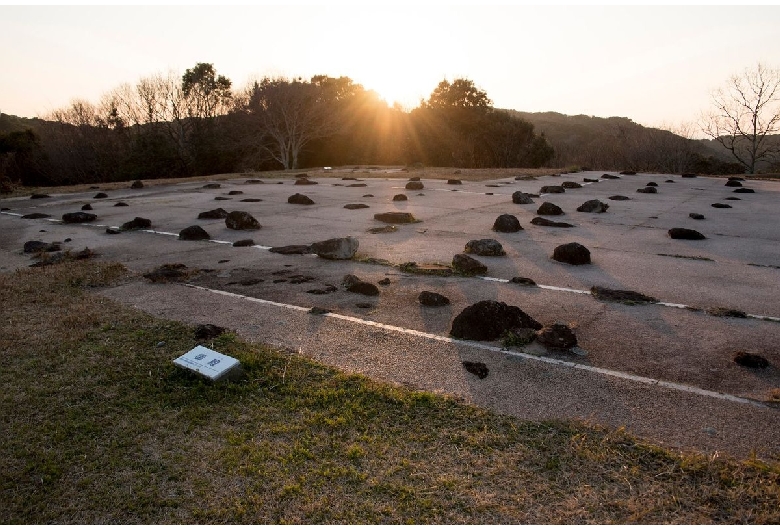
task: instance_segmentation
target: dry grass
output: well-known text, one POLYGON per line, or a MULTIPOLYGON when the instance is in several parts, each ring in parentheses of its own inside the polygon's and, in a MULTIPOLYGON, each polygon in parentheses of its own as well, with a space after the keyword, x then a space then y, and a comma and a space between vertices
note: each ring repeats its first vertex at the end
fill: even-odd
POLYGON ((720 456, 677 455, 621 433, 577 424, 522 422, 431 394, 394 387, 334 371, 292 354, 246 343, 227 333, 215 340, 211 347, 240 359, 248 375, 243 382, 215 386, 175 369, 170 360, 196 345, 189 327, 151 317, 90 294, 88 288, 122 280, 126 274, 120 265, 78 262, 0 275, 2 370, 0 374, 0 457, 0 520, 6 523, 586 523, 780 523, 780 469, 754 461, 742 463, 720 456))

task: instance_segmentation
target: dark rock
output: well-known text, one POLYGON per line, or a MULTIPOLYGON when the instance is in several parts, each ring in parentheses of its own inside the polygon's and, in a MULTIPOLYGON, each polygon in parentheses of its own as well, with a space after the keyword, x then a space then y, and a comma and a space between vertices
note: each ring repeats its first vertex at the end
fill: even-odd
POLYGON ((306 291, 306 292, 310 294, 321 295, 327 294, 338 291, 338 288, 332 285, 326 285, 326 287, 321 289, 314 289, 306 291))
POLYGON ((515 204, 533 204, 534 202, 530 195, 521 191, 517 191, 512 194, 512 202, 515 204))
POLYGON ((740 181, 734 180, 728 180, 725 184, 726 187, 742 187, 742 183, 740 181))
POLYGON ((450 304, 450 300, 446 297, 440 294, 433 292, 427 291, 423 291, 419 294, 418 299, 419 303, 426 306, 435 307, 445 306, 450 304))
POLYGON ((620 195, 614 195, 609 197, 610 200, 620 201, 631 200, 631 198, 626 196, 620 195))
POLYGON ((459 179, 448 179, 447 182, 448 185, 462 185, 462 181, 459 179))
POLYGON ((391 233, 395 232, 399 229, 395 226, 393 225, 389 225, 383 227, 371 228, 366 231, 369 233, 376 234, 391 233))
POLYGON ((383 222, 393 224, 400 224, 413 223, 417 222, 413 214, 406 212, 388 212, 384 213, 374 214, 374 219, 383 222))
POLYGON ((309 205, 314 204, 314 201, 307 196, 297 193, 287 198, 289 199, 286 201, 291 204, 309 205))
POLYGON ((555 324, 544 326, 541 330, 537 331, 536 340, 543 345, 549 348, 556 349, 569 349, 577 346, 577 339, 574 333, 568 326, 556 322, 555 324))
POLYGON ((254 217, 248 213, 243 211, 231 211, 225 219, 226 228, 234 230, 256 230, 262 228, 258 221, 254 217))
POLYGON ((655 182, 650 182, 646 184, 646 187, 658 187, 658 184, 655 182))
POLYGON ((416 181, 409 181, 404 187, 408 190, 420 190, 424 188, 424 184, 422 182, 416 181))
POLYGON ((735 353, 734 362, 741 366, 752 368, 759 368, 763 369, 769 366, 768 360, 762 356, 741 351, 735 353))
POLYGON ((637 172, 635 171, 621 171, 620 174, 623 175, 632 176, 637 174, 637 172))
POLYGON ((198 342, 208 341, 217 337, 226 331, 225 328, 211 324, 203 324, 196 327, 194 333, 194 339, 198 342))
POLYGON ((244 198, 246 199, 241 199, 240 202, 251 203, 262 202, 262 199, 254 198, 244 198))
POLYGON ((32 213, 23 215, 20 219, 42 219, 49 218, 52 216, 51 215, 44 213, 39 213, 35 212, 37 213, 32 213))
POLYGON ((345 209, 352 210, 369 208, 369 205, 364 204, 360 203, 355 203, 357 204, 348 204, 344 206, 345 209))
POLYGON ((362 309, 368 309, 373 308, 373 305, 371 303, 363 302, 358 302, 360 303, 356 303, 355 306, 362 309))
POLYGON ((535 286, 537 285, 535 281, 529 278, 525 277, 513 277, 509 282, 513 283, 526 286, 535 286))
POLYGON ((409 180, 409 182, 420 182, 420 177, 411 177, 409 180))
POLYGON ((76 212, 70 213, 63 214, 62 219, 63 223, 69 224, 72 223, 82 223, 91 222, 97 219, 97 215, 83 212, 76 212))
POLYGON ((744 178, 732 176, 727 178, 727 181, 739 181, 741 182, 745 180, 744 178))
POLYGON ((593 286, 590 291, 593 296, 599 300, 624 303, 654 303, 658 301, 656 298, 634 291, 626 290, 617 290, 603 287, 593 286))
POLYGON ((566 189, 575 189, 582 188, 582 185, 576 182, 570 181, 564 181, 560 186, 566 189))
POLYGON ((571 228, 575 226, 575 225, 569 223, 563 222, 558 222, 552 221, 542 217, 536 217, 531 220, 531 224, 539 226, 555 227, 564 228, 571 228))
POLYGON ((314 185, 318 184, 318 182, 310 180, 305 177, 301 177, 303 178, 298 178, 294 183, 294 185, 314 185))
POLYGON ((684 228, 673 228, 668 231, 669 236, 673 239, 696 240, 706 239, 704 235, 695 230, 684 228))
POLYGON ((351 259, 355 254, 359 246, 358 240, 352 237, 335 238, 311 244, 311 251, 321 257, 326 259, 339 260, 351 259))
POLYGON ((491 196, 495 194, 491 192, 489 193, 485 193, 485 195, 491 195, 491 196))
POLYGON ((654 187, 647 187, 643 188, 637 189, 637 193, 643 193, 652 194, 657 193, 657 189, 654 187))
POLYGON ((675 183, 675 181, 671 179, 667 179, 666 181, 665 179, 665 183, 675 183))
POLYGON ((479 379, 483 379, 487 377, 489 373, 489 370, 485 364, 481 362, 462 361, 463 367, 470 373, 476 375, 479 379))
POLYGON ((221 201, 227 201, 232 199, 228 197, 218 196, 214 198, 214 200, 221 201))
POLYGON ((135 217, 133 220, 126 222, 120 226, 120 231, 127 231, 143 229, 150 229, 152 225, 151 220, 139 217, 135 217))
POLYGON ((755 193, 755 190, 751 188, 746 188, 742 187, 744 188, 740 188, 733 191, 733 193, 755 193))
POLYGON ((545 202, 538 208, 537 213, 539 215, 563 215, 564 213, 562 209, 558 206, 549 202, 545 202))
POLYGON ((577 212, 596 213, 602 213, 606 212, 609 207, 609 205, 598 200, 594 199, 587 201, 577 208, 577 212))
POLYGON ((30 199, 41 199, 50 198, 50 195, 41 193, 35 193, 30 196, 30 199))
POLYGON ((705 219, 705 216, 701 214, 697 213, 689 213, 689 217, 696 220, 701 220, 705 219))
POLYGON ((140 189, 144 187, 144 185, 142 181, 140 180, 135 180, 130 186, 131 189, 140 189))
POLYGON ((460 273, 468 275, 483 274, 487 272, 487 266, 486 266, 477 260, 466 254, 457 254, 453 257, 452 264, 452 268, 460 273))
POLYGON ((237 241, 233 243, 232 247, 247 247, 255 245, 253 239, 243 239, 237 241))
POLYGON ((351 184, 346 187, 367 187, 367 184, 363 183, 354 183, 356 184, 351 184))
POLYGON ((288 246, 273 247, 268 250, 271 252, 286 255, 291 255, 296 254, 300 255, 305 254, 309 254, 313 253, 310 245, 286 245, 288 246))
POLYGON ((179 239, 182 240, 194 241, 197 240, 207 240, 211 239, 210 235, 201 227, 197 225, 192 225, 180 231, 179 235, 179 239))
POLYGON ((347 288, 348 291, 351 292, 368 296, 378 296, 380 292, 377 286, 368 282, 360 281, 347 288))
POLYGON ((565 188, 561 186, 558 186, 552 185, 550 186, 542 186, 539 193, 541 194, 558 193, 565 193, 565 188))
POLYGON ((245 181, 245 184, 264 184, 264 182, 262 180, 258 179, 249 179, 245 181))
POLYGON ((734 197, 728 197, 723 200, 733 200, 731 201, 737 200, 741 200, 740 198, 734 197))
POLYGON ((583 182, 590 183, 595 183, 599 182, 599 179, 593 179, 589 178, 585 177, 587 178, 583 178, 583 182))
POLYGON ((243 191, 237 190, 232 190, 228 192, 228 195, 232 195, 230 196, 236 195, 240 195, 244 193, 243 191))
POLYGON ((33 240, 24 243, 23 250, 24 253, 52 252, 57 252, 61 250, 60 244, 56 243, 47 243, 39 241, 33 240))
POLYGON ((115 202, 114 207, 126 207, 130 205, 124 202, 120 201, 116 203, 115 202))
POLYGON ((682 179, 683 178, 696 178, 697 176, 696 174, 692 173, 685 173, 681 174, 682 179))
POLYGON ((391 284, 391 280, 389 278, 385 278, 381 280, 380 280, 377 282, 379 285, 386 286, 391 284))
POLYGON ((523 230, 518 219, 514 215, 508 214, 502 214, 497 217, 492 228, 495 231, 505 233, 511 233, 523 230))
POLYGON ((82 211, 89 211, 93 210, 91 204, 87 203, 88 204, 84 204, 81 208, 82 211))
POLYGON ((405 201, 408 199, 406 195, 404 194, 396 194, 393 198, 392 200, 395 201, 405 201))
POLYGON ((493 239, 482 239, 478 240, 470 240, 465 246, 464 252, 474 254, 481 256, 503 256, 506 254, 500 242, 493 239))
POLYGON ((224 219, 228 217, 228 212, 220 207, 216 209, 203 212, 198 215, 197 219, 224 219))
POLYGON ((714 308, 709 308, 704 311, 711 316, 723 317, 742 318, 747 318, 747 314, 743 311, 735 309, 729 308, 718 307, 714 308))
POLYGON ((614 175, 608 174, 604 174, 599 178, 603 179, 607 179, 611 180, 616 179, 620 179, 620 177, 614 175))
POLYGON ((552 258, 553 260, 574 265, 582 265, 591 263, 590 252, 586 247, 576 242, 566 244, 557 246, 554 250, 552 258))
POLYGON ((732 206, 728 204, 718 203, 713 203, 711 206, 715 208, 732 208, 732 206))
POLYGON ((105 193, 102 192, 95 194, 93 198, 96 199, 101 199, 108 198, 108 195, 105 193))
POLYGON ((106 234, 112 235, 116 235, 121 233, 121 230, 111 227, 107 227, 105 231, 106 234))
POLYGON ((329 309, 323 308, 315 306, 311 308, 308 312, 311 314, 316 315, 322 315, 330 313, 332 311, 329 309))
POLYGON ((218 183, 209 183, 203 186, 202 185, 202 189, 217 189, 221 188, 221 185, 218 183))
POLYGON ((364 198, 372 198, 375 196, 372 194, 367 194, 362 196, 364 198))
POLYGON ((453 321, 450 334, 456 338, 468 340, 497 340, 507 331, 519 328, 531 328, 537 330, 541 329, 542 325, 524 312, 519 307, 510 306, 505 303, 491 300, 484 300, 465 308, 453 321))

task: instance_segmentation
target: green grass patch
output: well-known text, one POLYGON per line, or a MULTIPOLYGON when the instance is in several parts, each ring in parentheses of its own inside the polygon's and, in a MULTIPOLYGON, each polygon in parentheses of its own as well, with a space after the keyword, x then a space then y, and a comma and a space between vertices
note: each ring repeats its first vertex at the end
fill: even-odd
POLYGON ((780 467, 760 462, 673 453, 616 431, 570 423, 525 422, 473 407, 454 399, 380 383, 318 365, 295 354, 245 342, 229 332, 213 340, 212 348, 240 359, 247 375, 241 382, 212 384, 174 367, 170 361, 195 345, 192 327, 155 318, 90 293, 91 289, 126 279, 127 273, 118 265, 78 262, 0 275, 1 322, 0 428, 0 519, 7 524, 218 524, 306 523, 327 524, 690 523, 780 523, 780 467))

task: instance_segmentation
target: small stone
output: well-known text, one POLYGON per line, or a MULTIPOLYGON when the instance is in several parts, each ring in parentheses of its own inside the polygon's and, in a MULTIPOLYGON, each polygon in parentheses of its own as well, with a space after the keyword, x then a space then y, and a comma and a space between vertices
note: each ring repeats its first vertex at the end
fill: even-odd
POLYGON ((671 179, 667 179, 666 181, 665 179, 665 183, 675 183, 675 181, 671 179))
POLYGON ((728 180, 725 184, 726 187, 742 187, 742 183, 740 181, 736 180, 728 180))
POLYGON ((232 199, 228 197, 218 196, 214 198, 214 200, 221 201, 228 201, 232 199))
POLYGON ((505 303, 492 300, 484 300, 465 308, 453 321, 450 333, 453 337, 468 340, 497 340, 507 331, 519 328, 541 329, 542 325, 524 312, 519 307, 510 306, 505 303))
POLYGON ((236 195, 240 195, 244 193, 243 191, 237 190, 232 190, 228 192, 228 195, 232 195, 230 196, 236 195))
POLYGON ((352 210, 362 209, 369 208, 369 205, 358 203, 356 204, 348 204, 344 206, 345 209, 352 210))
POLYGON ((164 341, 159 341, 156 345, 156 347, 161 348, 159 347, 164 347, 166 344, 166 342, 164 341))
POLYGON ((372 198, 375 196, 372 194, 366 194, 361 197, 365 198, 372 198))
POLYGON ((82 211, 88 211, 93 210, 93 207, 90 205, 92 204, 86 203, 88 204, 84 204, 81 208, 82 211))
POLYGON ((409 181, 404 187, 408 190, 420 190, 424 188, 424 186, 422 182, 416 181, 409 181))
POLYGON ((585 177, 587 178, 583 178, 583 182, 590 183, 595 183, 599 182, 599 179, 593 179, 589 178, 585 177))
POLYGON ((134 219, 125 223, 120 226, 120 231, 127 231, 143 229, 150 229, 152 225, 151 220, 139 217, 135 217, 134 219))
POLYGON ((35 200, 36 199, 41 199, 50 198, 50 195, 41 193, 35 193, 31 195, 30 198, 31 199, 35 200))
POLYGON ((481 362, 462 361, 463 367, 470 373, 476 375, 479 379, 483 379, 487 377, 489 373, 489 370, 485 364, 481 362))
POLYGON ((564 213, 562 209, 558 206, 549 202, 545 202, 538 208, 537 213, 539 215, 563 215, 564 213))
POLYGON ((493 225, 492 230, 504 233, 514 233, 523 229, 519 221, 516 216, 509 214, 503 214, 498 216, 493 225))
POLYGON ((701 220, 705 219, 705 216, 703 214, 695 213, 689 213, 689 217, 696 220, 701 220))
POLYGON ((421 305, 432 307, 438 307, 445 306, 450 304, 450 300, 446 297, 440 294, 434 292, 428 291, 423 291, 418 295, 418 300, 421 305))
POLYGON ((657 189, 654 187, 647 187, 643 188, 637 189, 637 193, 653 194, 657 193, 657 189))
POLYGON ((232 246, 235 247, 247 247, 255 245, 253 239, 243 239, 241 240, 235 241, 232 246))
POLYGON ((287 198, 289 199, 286 201, 291 204, 310 205, 314 204, 314 201, 307 196, 302 194, 297 193, 287 198))
POLYGON ((655 182, 650 182, 646 184, 646 187, 658 187, 658 184, 655 182))
POLYGON ((759 368, 763 369, 769 367, 769 362, 765 357, 755 354, 747 353, 749 352, 740 351, 735 354, 734 362, 741 366, 752 368, 759 368))
POLYGON ((263 202, 262 201, 262 199, 254 198, 244 198, 246 199, 241 199, 240 202, 249 203, 263 202))
POLYGON ((609 205, 598 200, 594 199, 587 201, 577 208, 577 212, 596 213, 602 213, 606 212, 609 207, 609 205))
POLYGON ((512 194, 512 202, 515 204, 533 204, 534 202, 530 195, 521 191, 517 191, 512 194))
POLYGON ((103 192, 98 192, 100 193, 95 194, 93 198, 96 199, 101 199, 108 198, 108 196, 107 194, 103 192))
POLYGON ((565 188, 561 186, 556 186, 552 185, 554 186, 545 186, 541 187, 539 194, 559 193, 563 193, 565 192, 565 188))
POLYGON ((609 174, 604 174, 599 178, 604 179, 612 180, 615 179, 621 179, 618 176, 609 174))
POLYGON ((20 219, 44 219, 49 218, 52 216, 49 214, 35 212, 37 213, 32 213, 23 215, 20 219))
POLYGON ((115 202, 114 207, 125 207, 129 206, 129 204, 125 202, 121 201, 120 201, 116 203, 115 202))
POLYGON ((194 241, 197 240, 207 240, 211 239, 210 235, 201 227, 197 225, 192 225, 180 231, 179 235, 179 239, 182 240, 194 241))
POLYGON ((478 240, 470 240, 465 246, 464 252, 474 254, 481 256, 503 256, 506 254, 500 242, 493 239, 482 239, 478 240))
POLYGON ((728 204, 720 203, 713 203, 711 206, 715 208, 719 208, 723 209, 728 208, 732 208, 732 206, 728 204))
POLYGON ((216 209, 203 212, 198 215, 197 219, 224 219, 228 217, 228 212, 220 207, 216 209))
POLYGON ((448 185, 462 185, 462 181, 459 179, 448 179, 447 182, 448 185))
POLYGON ((373 234, 377 234, 392 233, 397 231, 399 229, 393 225, 388 225, 388 226, 373 228, 367 230, 367 232, 373 234))
POLYGON ((363 281, 358 280, 357 282, 351 284, 347 289, 347 291, 364 295, 369 296, 378 296, 380 292, 377 286, 371 283, 363 281))
POLYGON ((610 200, 620 201, 631 200, 629 197, 621 195, 614 195, 609 197, 610 200))
POLYGON ((119 229, 111 227, 107 227, 105 231, 106 234, 112 235, 116 235, 121 233, 121 231, 119 229))
POLYGON ((554 250, 552 259, 561 262, 573 265, 582 265, 591 263, 590 252, 586 247, 576 242, 566 244, 557 246, 554 250))
POLYGON ((530 278, 524 277, 514 277, 509 281, 512 283, 531 287, 537 285, 535 281, 530 278))
POLYGON ((231 211, 225 219, 226 228, 234 230, 256 230, 262 228, 258 221, 251 215, 247 212, 241 211, 231 211))
POLYGON ((391 199, 394 201, 404 201, 408 200, 408 197, 404 194, 397 194, 391 199))
POLYGON ((561 188, 562 187, 566 189, 575 189, 582 188, 582 185, 576 182, 570 181, 566 181, 561 184, 561 188))
POLYGON ((380 280, 377 282, 379 285, 386 286, 391 284, 391 280, 389 278, 385 278, 381 280, 380 280))
POLYGON ((577 346, 577 340, 575 334, 568 326, 558 323, 546 326, 537 332, 536 336, 536 340, 543 345, 553 349, 568 349, 577 346))
POLYGON ((202 185, 202 189, 218 189, 222 186, 218 183, 209 183, 203 186, 202 185))
POLYGON ((751 188, 746 188, 742 187, 744 188, 740 188, 733 191, 733 193, 755 193, 755 190, 751 188))
POLYGON ((555 227, 564 228, 571 228, 575 226, 575 225, 569 223, 563 222, 557 222, 541 217, 536 217, 531 220, 531 224, 539 226, 555 227))
POLYGON ((332 311, 328 309, 315 306, 316 307, 312 307, 309 311, 310 314, 318 315, 322 315, 327 314, 331 312, 332 311))
POLYGON ((699 232, 695 230, 684 228, 673 228, 668 231, 669 236, 673 239, 696 240, 706 239, 704 235, 699 232))
POLYGON ((399 224, 414 223, 418 221, 411 213, 407 212, 388 212, 384 213, 374 214, 374 219, 383 222, 393 224, 399 224))
POLYGON ((466 254, 457 254, 453 257, 452 264, 453 269, 463 274, 472 275, 479 274, 483 274, 487 272, 487 266, 486 266, 477 260, 466 254))

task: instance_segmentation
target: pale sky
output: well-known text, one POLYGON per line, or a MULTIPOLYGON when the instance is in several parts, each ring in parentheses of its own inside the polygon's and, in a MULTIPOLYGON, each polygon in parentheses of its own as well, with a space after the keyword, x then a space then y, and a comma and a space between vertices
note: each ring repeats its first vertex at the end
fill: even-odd
POLYGON ((0 112, 29 117, 44 115, 78 98, 97 103, 101 95, 124 83, 134 83, 144 77, 173 70, 181 74, 199 62, 213 63, 218 73, 231 79, 235 88, 242 88, 250 79, 266 75, 300 76, 307 78, 317 74, 348 77, 385 97, 413 108, 443 79, 468 78, 487 93, 497 107, 533 112, 548 111, 599 116, 622 116, 650 126, 694 121, 709 105, 709 93, 733 75, 759 62, 780 69, 780 6, 648 6, 438 6, 423 2, 401 2, 391 7, 320 6, 81 6, 0 6, 0 112))

